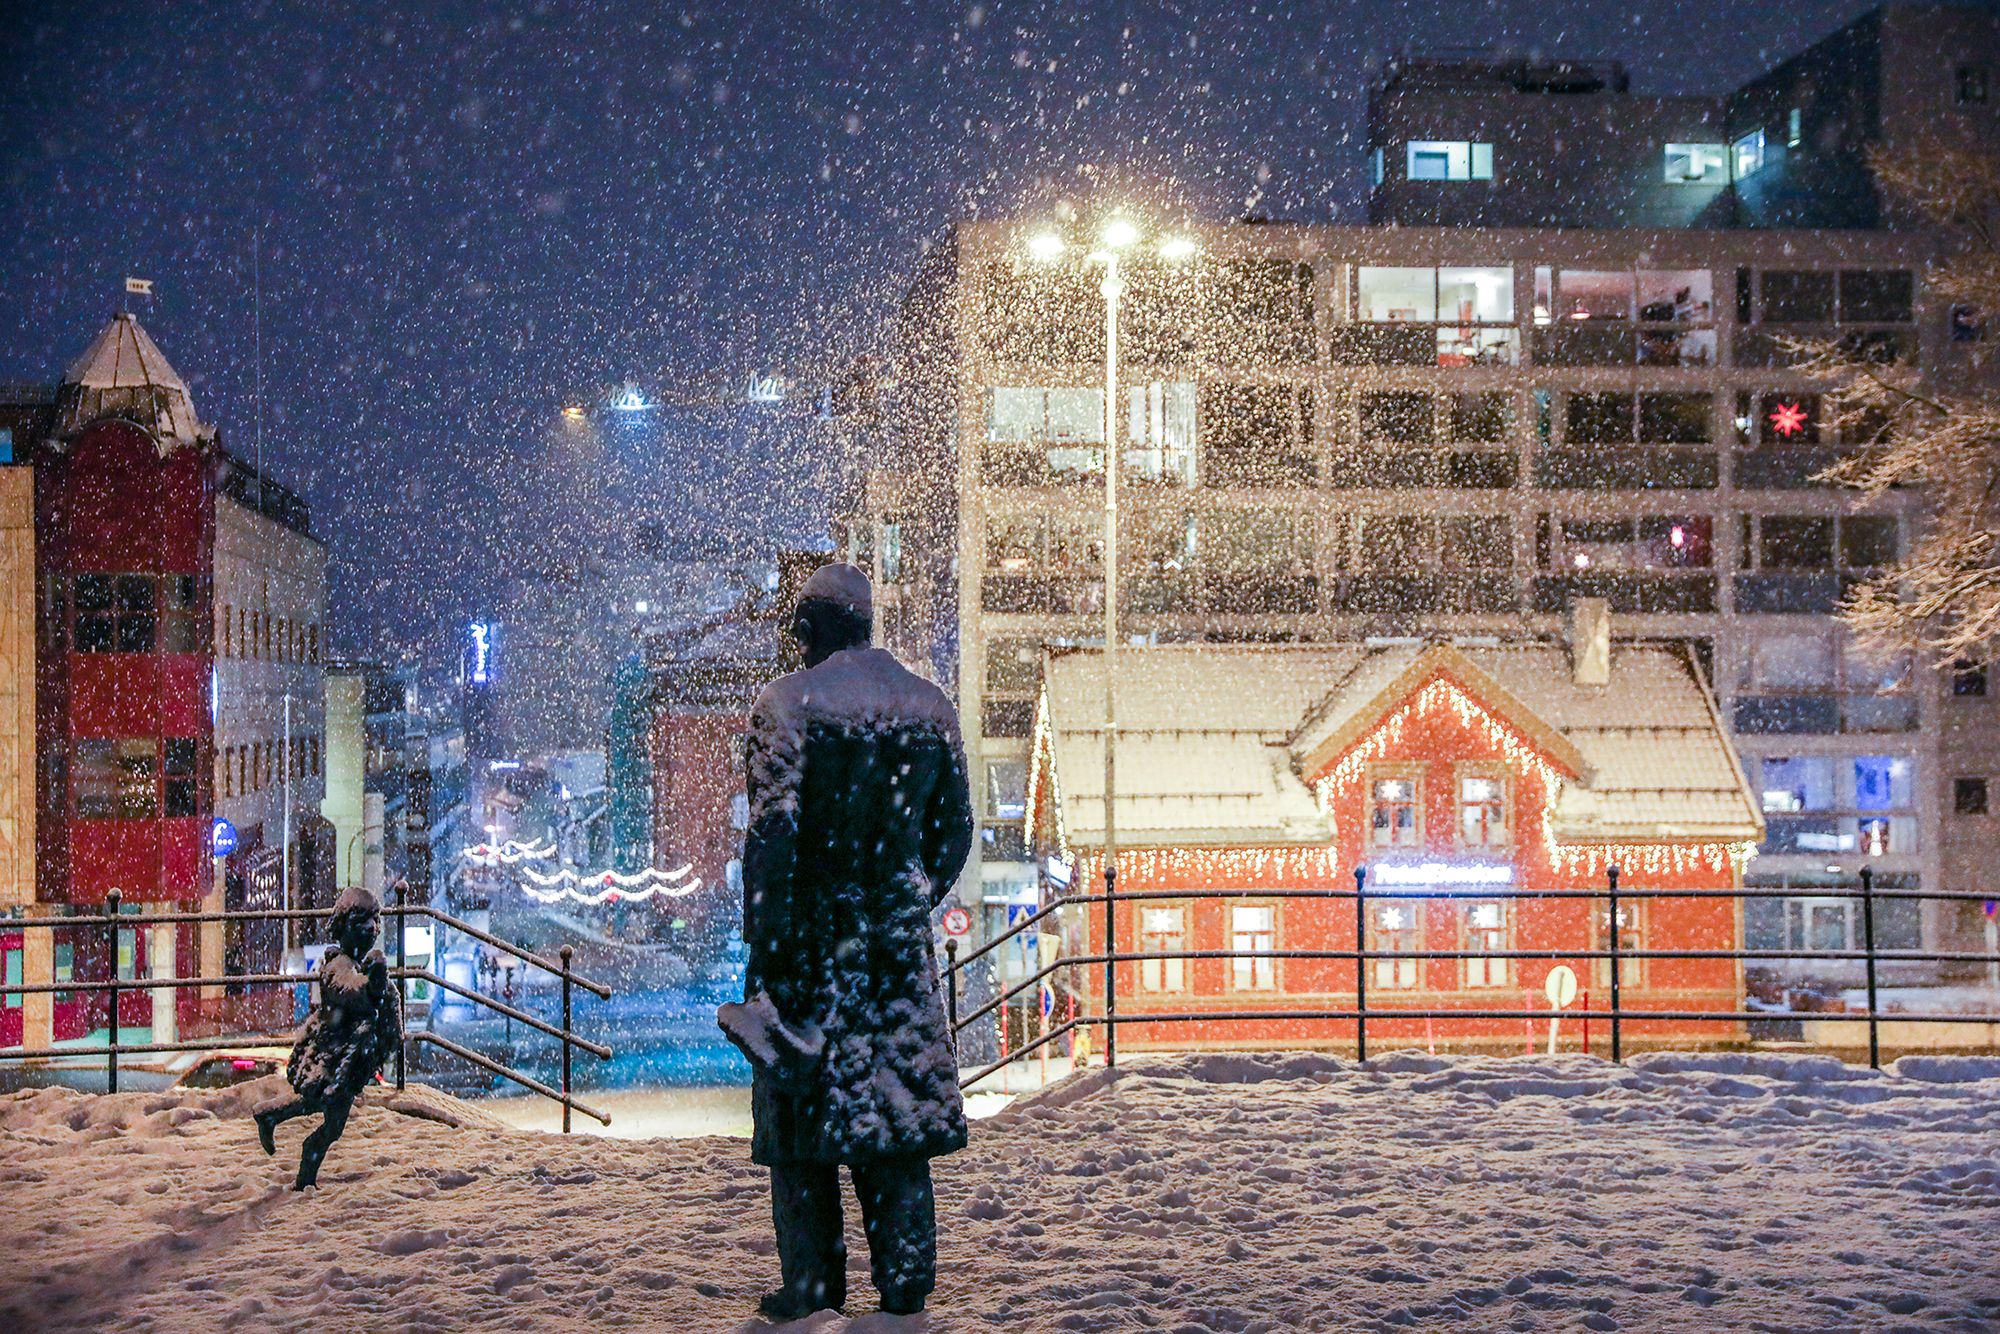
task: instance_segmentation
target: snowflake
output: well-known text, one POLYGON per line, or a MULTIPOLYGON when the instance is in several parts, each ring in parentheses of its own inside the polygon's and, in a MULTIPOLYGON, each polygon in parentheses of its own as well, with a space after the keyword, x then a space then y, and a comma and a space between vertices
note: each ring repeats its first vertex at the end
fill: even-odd
POLYGON ((1769 417, 1777 434, 1789 437, 1806 428, 1808 416, 1806 409, 1797 403, 1781 403, 1769 417))

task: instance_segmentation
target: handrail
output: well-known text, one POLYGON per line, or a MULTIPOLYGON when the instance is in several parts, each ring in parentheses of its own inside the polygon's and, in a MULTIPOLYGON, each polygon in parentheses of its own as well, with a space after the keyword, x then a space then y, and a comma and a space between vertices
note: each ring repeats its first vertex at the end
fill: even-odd
POLYGON ((611 1123, 611 1117, 540 1082, 497 1063, 457 1043, 426 1030, 410 1035, 411 1040, 429 1043, 448 1051, 457 1056, 562 1104, 567 1109, 581 1111, 607 1126, 611 1123))
POLYGON ((1366 867, 1357 867, 1353 887, 1153 889, 1081 894, 1057 898, 960 959, 953 941, 943 974, 949 988, 950 1020, 955 1035, 1063 971, 1120 964, 1162 960, 1300 959, 1349 962, 1356 968, 1352 1008, 1213 1009, 1164 1011, 1143 1008, 1161 998, 1136 998, 1138 1007, 1107 1014, 1074 1016, 960 1082, 965 1087, 1065 1034, 1088 1027, 1138 1023, 1321 1019, 1355 1022, 1357 1053, 1366 1059, 1366 1021, 1429 1019, 1609 1019, 1613 1060, 1622 1060, 1622 1023, 1628 1019, 1685 1022, 1766 1022, 1791 1017, 1867 1021, 1870 1065, 1880 1067, 1880 1021, 2000 1025, 2000 1014, 1881 1009, 1876 977, 1879 963, 1995 963, 1993 953, 1970 950, 1877 947, 1874 905, 1877 900, 1980 902, 1995 898, 1993 892, 1875 888, 1872 868, 1863 867, 1856 887, 1637 888, 1619 883, 1618 867, 1610 866, 1605 888, 1525 888, 1512 885, 1366 886, 1366 867), (1631 948, 1614 932, 1607 947, 1388 950, 1365 948, 1360 916, 1365 900, 1593 900, 1610 903, 1614 923, 1621 900, 1765 900, 1803 898, 1860 903, 1860 949, 1765 948, 1689 949, 1631 948), (1353 901, 1357 914, 1357 946, 1346 949, 1198 949, 1126 951, 1115 948, 1065 956, 1039 968, 963 1017, 958 1014, 958 978, 964 967, 1066 908, 1125 902, 1238 898, 1353 901), (1818 1011, 1632 1009, 1624 1004, 1619 983, 1627 960, 1686 960, 1859 962, 1865 965, 1867 1008, 1818 1011), (1388 960, 1605 960, 1614 970, 1609 1009, 1480 1008, 1482 988, 1466 989, 1464 1004, 1440 1004, 1424 1009, 1381 1009, 1367 994, 1367 963, 1388 960))
MULTIPOLYGON (((557 1040, 563 1085, 559 1091, 429 1031, 405 1031, 394 1055, 396 1088, 405 1084, 405 1053, 412 1042, 426 1042, 564 1104, 564 1133, 569 1130, 572 1107, 609 1125, 609 1117, 570 1098, 571 1048, 580 1048, 603 1060, 612 1058, 612 1048, 577 1035, 571 1027, 571 988, 574 983, 607 1000, 612 994, 610 987, 577 974, 570 965, 571 946, 563 946, 559 964, 476 928, 428 904, 414 905, 402 901, 404 886, 398 885, 399 901, 381 910, 392 919, 395 962, 387 972, 399 985, 419 979, 557 1040), (407 967, 405 930, 410 916, 426 917, 552 975, 560 984, 562 1025, 553 1025, 530 1012, 450 980, 429 969, 407 967)), ((218 1036, 184 1041, 133 1043, 120 1039, 119 1009, 122 993, 214 987, 300 987, 314 982, 312 973, 261 973, 52 981, 0 984, 0 997, 81 993, 108 996, 107 1042, 102 1051, 108 1092, 118 1092, 120 1057, 127 1054, 230 1050, 252 1045, 295 1043, 295 1028, 283 1034, 218 1036)), ((80 916, 3 919, 0 929, 63 931, 110 931, 115 956, 117 932, 166 926, 278 920, 307 921, 329 919, 336 910, 314 908, 122 913, 120 893, 113 889, 100 912, 80 916)), ((0 1062, 97 1056, 100 1049, 87 1041, 64 1046, 0 1048, 0 1062)))

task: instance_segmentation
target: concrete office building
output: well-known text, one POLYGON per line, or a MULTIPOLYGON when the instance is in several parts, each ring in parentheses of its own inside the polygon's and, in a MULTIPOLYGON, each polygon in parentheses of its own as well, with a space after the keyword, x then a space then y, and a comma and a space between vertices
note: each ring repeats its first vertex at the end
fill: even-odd
MULTIPOLYGON (((1673 645, 1709 687, 1762 805, 1768 829, 1745 882, 1797 893, 1744 905, 1747 943, 1842 948, 1858 940, 1858 911, 1822 889, 1851 885, 1864 862, 1885 886, 1978 888, 1959 880, 2000 852, 1985 810, 1983 775, 1999 767, 1979 679, 1869 662, 1832 616, 1843 591, 1904 551, 1916 497, 1900 495, 1867 510, 1810 478, 1845 448, 1815 387, 1792 369, 1783 339, 1829 335, 1949 377, 1982 374, 1984 350, 1926 290, 1940 240, 1919 230, 1757 227, 1749 177, 1783 168, 1810 184, 1802 157, 1724 164, 1724 179, 1668 187, 1667 168, 1688 144, 1729 147, 1767 80, 1710 106, 1651 104, 1619 120, 1623 80, 1613 66, 1551 65, 1498 91, 1488 68, 1407 59, 1389 68, 1370 138, 1387 164, 1372 215, 1399 226, 1204 225, 1182 234, 1197 253, 1173 264, 1132 247, 1121 313, 1121 633, 1137 642, 1560 641, 1577 598, 1607 598, 1619 643, 1673 645), (1590 103, 1613 123, 1619 153, 1580 164, 1575 131, 1590 103), (1555 199, 1593 197, 1589 217, 1543 208, 1529 185, 1555 199), (1465 118, 1423 122, 1425 104, 1465 118)), ((897 505, 944 515, 958 585, 910 618, 954 662, 982 820, 981 861, 960 897, 986 900, 989 929, 1039 889, 1022 826, 1045 650, 1102 642, 1103 306, 1096 267, 1030 252, 1040 219, 963 224, 905 301, 904 439, 889 462, 897 505)), ((1921 118, 1991 133, 1979 77, 1994 46, 1990 14, 1931 6, 1881 10, 1773 73, 1836 101, 1839 77, 1895 92, 1868 135, 1921 118), (1861 73, 1826 54, 1876 33, 1861 73), (1958 33, 1955 50, 1914 40, 1926 25, 1958 33)), ((1979 948, 1978 905, 1903 903, 1877 922, 1883 945, 1979 948)))

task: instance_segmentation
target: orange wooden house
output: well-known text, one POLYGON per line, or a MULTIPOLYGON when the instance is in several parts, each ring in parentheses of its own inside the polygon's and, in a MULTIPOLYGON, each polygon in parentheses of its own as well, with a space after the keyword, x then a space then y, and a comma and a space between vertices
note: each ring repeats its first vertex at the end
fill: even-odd
MULTIPOLYGON (((1241 958, 1148 958, 1116 966, 1120 1018, 1243 1010, 1277 1016, 1250 1020, 1180 1018, 1120 1027, 1123 1049, 1352 1047, 1353 1019, 1291 1018, 1290 1011, 1352 1011, 1357 1000, 1353 959, 1284 957, 1286 951, 1353 951, 1356 927, 1353 868, 1364 867, 1367 968, 1369 1049, 1428 1044, 1439 1050, 1520 1050, 1526 1009, 1547 1009, 1542 988, 1555 965, 1570 966, 1585 994, 1574 1009, 1607 1007, 1610 960, 1563 954, 1610 947, 1606 867, 1619 866, 1622 890, 1734 890, 1762 832, 1762 814, 1694 667, 1671 646, 1611 645, 1603 622, 1574 649, 1545 642, 1476 645, 1175 645, 1132 650, 1119 659, 1116 805, 1119 890, 1150 896, 1116 905, 1117 951, 1147 954, 1231 950, 1241 958), (1386 1018, 1395 1010, 1435 1012, 1426 1017, 1386 1018), (1536 897, 1568 889, 1590 897, 1536 897)), ((1067 864, 1076 893, 1101 892, 1103 835, 1102 654, 1063 652, 1049 661, 1035 744, 1032 832, 1042 854, 1067 864)), ((1622 950, 1738 949, 1741 900, 1724 895, 1619 899, 1622 950)), ((1738 1011, 1742 971, 1736 960, 1627 959, 1620 962, 1621 1011, 1738 1011)), ((1737 1022, 1625 1019, 1629 1044, 1740 1036, 1737 1022)), ((1066 913, 1065 950, 1102 953, 1103 906, 1066 913)), ((1102 965, 1075 969, 1081 1002, 1093 1013, 1102 1005, 1102 965)), ((1583 1025, 1568 1024, 1562 1045, 1575 1050, 1583 1025)))

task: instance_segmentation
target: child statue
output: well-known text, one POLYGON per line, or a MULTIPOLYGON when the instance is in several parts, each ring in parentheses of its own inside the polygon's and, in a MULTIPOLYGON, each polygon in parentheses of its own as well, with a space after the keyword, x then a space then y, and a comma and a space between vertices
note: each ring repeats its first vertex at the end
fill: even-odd
POLYGON ((341 894, 329 925, 334 944, 329 945, 319 970, 320 1001, 309 1016, 288 1063, 287 1076, 296 1096, 290 1101, 256 1112, 260 1143, 266 1154, 275 1154, 275 1126, 298 1116, 323 1113, 323 1123, 307 1136, 302 1148, 295 1191, 314 1185, 326 1152, 344 1131, 353 1101, 395 1053, 402 1038, 398 992, 390 982, 386 960, 377 946, 381 906, 369 890, 351 887, 341 894))

